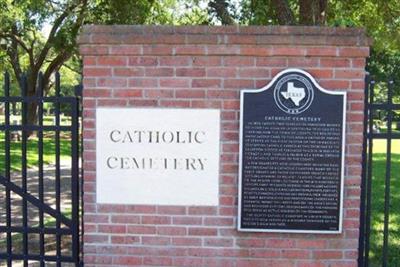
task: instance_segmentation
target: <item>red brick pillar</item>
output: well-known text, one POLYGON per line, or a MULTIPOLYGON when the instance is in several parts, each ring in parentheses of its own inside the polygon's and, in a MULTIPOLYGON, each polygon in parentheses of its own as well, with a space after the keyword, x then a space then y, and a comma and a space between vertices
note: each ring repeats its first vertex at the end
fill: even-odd
POLYGON ((144 26, 85 26, 79 40, 84 69, 83 114, 84 133, 84 255, 85 266, 127 266, 135 265, 148 266, 291 266, 295 267, 314 266, 357 266, 358 249, 361 163, 365 59, 369 54, 369 40, 361 29, 310 27, 241 27, 237 26, 219 27, 195 26, 184 27, 144 26), (322 86, 329 90, 344 90, 348 92, 343 227, 342 234, 325 235, 313 234, 246 233, 236 231, 237 213, 237 191, 239 136, 239 90, 247 88, 262 88, 280 71, 288 67, 303 69, 313 75, 322 86), (219 206, 177 206, 96 204, 95 109, 104 106, 111 107, 213 108, 221 111, 219 206))

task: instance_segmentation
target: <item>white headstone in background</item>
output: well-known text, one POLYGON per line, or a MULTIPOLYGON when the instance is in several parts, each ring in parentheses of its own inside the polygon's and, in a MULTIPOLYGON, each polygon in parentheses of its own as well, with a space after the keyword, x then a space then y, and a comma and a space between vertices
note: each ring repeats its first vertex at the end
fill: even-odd
POLYGON ((220 125, 220 111, 209 109, 169 109, 147 108, 96 108, 96 145, 97 203, 124 204, 186 205, 218 205, 219 155, 220 125))

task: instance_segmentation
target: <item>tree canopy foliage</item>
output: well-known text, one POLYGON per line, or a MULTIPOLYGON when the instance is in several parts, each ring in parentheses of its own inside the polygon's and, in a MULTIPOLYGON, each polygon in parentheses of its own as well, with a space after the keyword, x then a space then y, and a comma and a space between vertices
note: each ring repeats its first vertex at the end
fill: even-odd
POLYGON ((19 0, 0 0, 0 8, 1 12, 0 21, 0 62, 4 69, 12 69, 16 80, 20 80, 23 73, 28 73, 28 79, 29 83, 28 94, 33 95, 36 89, 34 85, 38 75, 39 71, 43 71, 46 91, 51 87, 51 74, 65 66, 73 70, 79 70, 78 57, 76 39, 82 24, 209 24, 207 11, 199 7, 200 0, 166 0, 162 1, 150 0, 19 0))
POLYGON ((352 26, 366 27, 368 33, 374 40, 372 57, 375 62, 371 66, 375 71, 393 69, 394 58, 400 58, 400 1, 396 0, 162 0, 35 0, 0 0, 0 62, 0 68, 11 69, 18 81, 24 71, 28 73, 29 84, 28 93, 33 95, 36 90, 34 85, 39 71, 43 71, 46 91, 51 88, 51 74, 63 67, 68 72, 80 70, 79 59, 77 51, 76 38, 82 25, 86 24, 179 24, 183 25, 200 24, 286 25, 321 25, 345 27, 352 26))
MULTIPOLYGON (((26 1, 0 0, 0 6, 2 9, 2 15, 0 18, 0 32, 2 57, 6 57, 8 64, 12 67, 13 73, 19 86, 22 87, 22 76, 26 73, 28 95, 35 95, 37 91, 37 81, 40 70, 43 72, 43 80, 45 93, 50 87, 51 75, 60 69, 62 65, 76 53, 76 37, 85 18, 88 8, 87 0, 67 1, 25 0, 26 1), (47 36, 42 35, 41 29, 46 25, 52 25, 47 36)), ((28 121, 33 122, 36 117, 36 105, 28 104, 28 121)))
POLYGON ((286 0, 240 0, 234 9, 231 6, 232 1, 224 0, 213 0, 208 4, 212 10, 211 14, 215 16, 223 24, 268 25, 318 25, 348 27, 362 27, 366 28, 368 33, 374 40, 374 49, 377 51, 393 52, 400 51, 400 1, 396 0, 286 0), (232 11, 239 8, 239 11, 234 12, 232 11))
MULTIPOLYGON (((120 0, 116 1, 104 0, 0 0, 1 15, 0 20, 0 60, 6 68, 10 67, 13 73, 14 81, 22 88, 21 79, 25 74, 28 82, 27 95, 33 95, 37 94, 37 83, 39 72, 43 72, 43 82, 45 94, 49 92, 52 82, 51 76, 63 66, 73 71, 80 71, 76 40, 81 27, 85 23, 110 24, 144 24, 150 13, 155 2, 151 0, 120 0), (47 29, 46 33, 42 29, 47 29)), ((31 103, 28 107, 28 122, 33 122, 36 118, 36 105, 31 103)))
POLYGON ((371 51, 371 55, 367 69, 379 79, 384 79, 390 75, 396 80, 400 82, 400 1, 398 0, 240 0, 236 6, 232 7, 232 2, 227 0, 213 0, 208 4, 211 10, 210 14, 215 17, 223 24, 266 25, 320 25, 338 27, 364 27, 370 37, 372 37, 374 42, 371 51))
POLYGON ((133 1, 127 0, 110 1, 106 0, 54 0, 50 1, 42 0, 0 0, 0 5, 2 12, 0 19, 0 36, 2 44, 0 60, 7 61, 8 65, 12 67, 15 77, 19 80, 25 71, 29 82, 28 94, 35 94, 35 84, 39 71, 43 71, 46 92, 50 86, 50 78, 53 73, 58 70, 69 60, 77 56, 76 38, 82 25, 86 23, 113 24, 140 24, 144 23, 150 12, 154 1, 142 0, 133 1), (43 28, 48 28, 47 32, 43 33, 43 28))
POLYGON ((28 72, 28 94, 32 95, 35 91, 35 84, 39 71, 42 70, 45 84, 48 85, 51 75, 61 67, 76 51, 75 40, 87 12, 87 5, 86 0, 69 2, 63 1, 62 2, 33 0, 29 1, 17 1, 18 5, 11 0, 1 0, 1 5, 4 11, 0 19, 0 36, 2 40, 2 51, 6 55, 15 75, 19 81, 24 71, 28 72), (47 37, 43 36, 41 30, 45 24, 52 25, 47 37))

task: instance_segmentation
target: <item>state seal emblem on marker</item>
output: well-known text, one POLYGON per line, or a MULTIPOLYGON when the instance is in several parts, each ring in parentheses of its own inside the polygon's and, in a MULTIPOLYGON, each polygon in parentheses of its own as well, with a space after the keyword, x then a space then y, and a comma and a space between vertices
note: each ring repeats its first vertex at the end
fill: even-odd
POLYGON ((309 80, 303 76, 298 74, 289 74, 289 75, 282 77, 276 84, 274 91, 274 99, 276 104, 280 109, 286 113, 291 114, 299 114, 303 112, 309 108, 314 98, 314 92, 313 87, 309 80))

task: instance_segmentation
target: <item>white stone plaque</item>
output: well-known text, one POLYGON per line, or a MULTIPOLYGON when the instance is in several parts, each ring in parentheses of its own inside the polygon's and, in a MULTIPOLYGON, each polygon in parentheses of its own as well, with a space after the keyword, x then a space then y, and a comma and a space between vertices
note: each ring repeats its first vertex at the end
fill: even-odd
POLYGON ((97 203, 124 204, 186 205, 218 205, 219 150, 220 130, 220 111, 211 109, 170 109, 148 108, 96 108, 96 147, 97 203))

